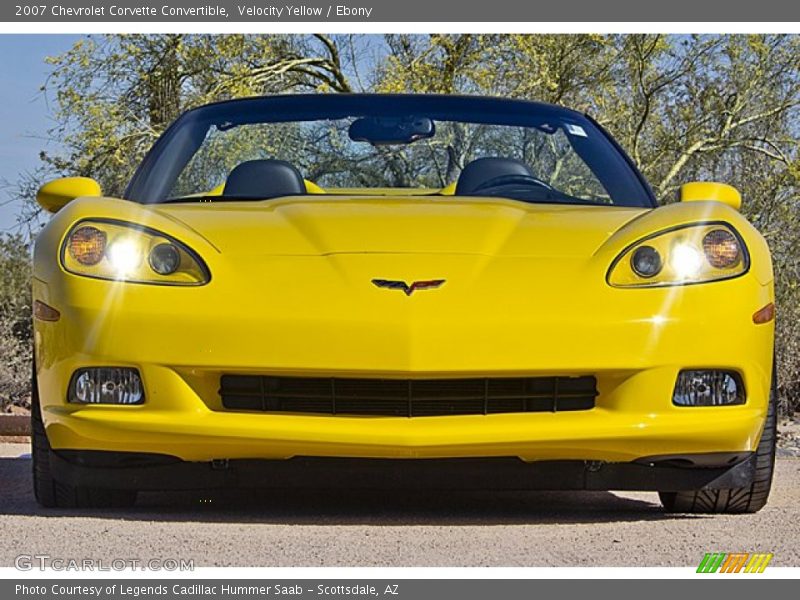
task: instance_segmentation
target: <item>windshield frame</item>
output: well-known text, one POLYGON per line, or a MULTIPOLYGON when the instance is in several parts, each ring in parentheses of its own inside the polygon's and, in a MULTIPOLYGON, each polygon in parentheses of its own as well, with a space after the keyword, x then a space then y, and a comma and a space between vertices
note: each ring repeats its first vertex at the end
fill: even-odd
POLYGON ((159 204, 167 200, 164 183, 175 179, 202 142, 196 138, 201 131, 205 134, 211 125, 228 122, 238 125, 250 123, 271 123, 341 119, 356 116, 388 116, 400 114, 422 114, 439 121, 457 121, 526 127, 535 127, 544 120, 551 118, 576 124, 593 133, 598 132, 605 158, 614 162, 613 168, 626 178, 622 183, 635 191, 626 203, 599 204, 595 206, 620 206, 654 208, 658 204, 650 185, 621 146, 602 126, 589 116, 570 109, 544 103, 482 96, 419 94, 287 94, 237 99, 209 104, 187 111, 172 123, 156 142, 137 168, 123 196, 127 200, 147 204, 159 204))

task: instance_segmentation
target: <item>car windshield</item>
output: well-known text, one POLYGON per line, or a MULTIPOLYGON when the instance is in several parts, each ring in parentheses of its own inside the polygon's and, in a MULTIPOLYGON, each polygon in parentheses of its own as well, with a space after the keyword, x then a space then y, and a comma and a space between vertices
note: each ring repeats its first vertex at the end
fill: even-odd
POLYGON ((136 173, 126 193, 126 198, 146 203, 269 199, 282 196, 310 194, 389 196, 398 194, 505 198, 527 202, 635 206, 652 206, 652 196, 628 159, 599 127, 580 113, 543 104, 475 97, 364 95, 313 95, 268 97, 218 103, 187 112, 157 142, 136 173))

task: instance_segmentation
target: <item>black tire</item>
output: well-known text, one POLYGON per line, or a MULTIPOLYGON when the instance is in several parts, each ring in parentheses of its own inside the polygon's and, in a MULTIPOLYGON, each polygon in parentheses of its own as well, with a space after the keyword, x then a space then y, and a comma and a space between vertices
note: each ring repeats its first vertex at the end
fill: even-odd
POLYGON ((753 483, 747 487, 725 489, 678 492, 659 492, 659 496, 665 511, 672 513, 707 513, 728 514, 755 513, 766 505, 770 491, 773 476, 776 451, 777 429, 777 389, 775 371, 773 372, 767 418, 759 444, 756 451, 756 471, 753 483))
POLYGON ((35 372, 32 379, 31 420, 32 462, 34 495, 40 506, 47 508, 120 508, 132 506, 136 499, 136 491, 118 490, 81 486, 73 486, 56 481, 52 476, 50 464, 50 448, 40 410, 36 377, 35 372))

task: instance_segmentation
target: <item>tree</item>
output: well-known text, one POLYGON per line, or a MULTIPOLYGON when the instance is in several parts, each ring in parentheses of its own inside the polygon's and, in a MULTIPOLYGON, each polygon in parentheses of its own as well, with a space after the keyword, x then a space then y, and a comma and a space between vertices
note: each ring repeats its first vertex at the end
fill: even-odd
POLYGON ((0 355, 3 359, 0 363, 0 411, 13 404, 27 406, 29 402, 31 368, 32 344, 30 275, 30 262, 29 245, 21 235, 2 235, 0 239, 0 355))
POLYGON ((42 159, 53 172, 91 176, 100 181, 106 193, 119 196, 144 154, 172 120, 187 109, 213 101, 245 96, 292 91, 351 91, 337 41, 325 35, 307 36, 195 35, 172 34, 168 35, 113 35, 83 38, 64 54, 48 59, 53 68, 43 90, 54 97, 56 126, 50 132, 51 137, 60 141, 63 149, 55 153, 42 152, 42 159))

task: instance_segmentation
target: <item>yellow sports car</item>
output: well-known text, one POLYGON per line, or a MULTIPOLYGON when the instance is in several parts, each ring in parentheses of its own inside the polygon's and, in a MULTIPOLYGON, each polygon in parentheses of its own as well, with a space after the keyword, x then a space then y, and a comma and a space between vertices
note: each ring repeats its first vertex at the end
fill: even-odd
POLYGON ((33 446, 35 496, 43 506, 120 506, 134 502, 138 490, 217 487, 360 486, 658 491, 668 512, 754 512, 766 504, 775 454, 774 299, 770 254, 764 239, 739 212, 740 194, 724 183, 686 183, 677 203, 659 207, 644 179, 617 143, 590 117, 561 107, 493 98, 422 95, 303 95, 252 98, 209 105, 186 112, 157 141, 120 197, 104 197, 96 181, 69 177, 44 185, 38 202, 54 215, 36 242, 33 288, 35 327, 33 446))

